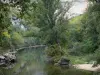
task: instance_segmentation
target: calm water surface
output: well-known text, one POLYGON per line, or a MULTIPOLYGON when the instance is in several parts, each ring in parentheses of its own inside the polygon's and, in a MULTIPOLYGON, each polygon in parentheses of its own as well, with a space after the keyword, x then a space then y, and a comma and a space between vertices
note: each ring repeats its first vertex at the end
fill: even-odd
POLYGON ((69 70, 65 69, 61 69, 60 67, 56 67, 51 65, 47 65, 45 62, 45 58, 46 58, 44 53, 44 49, 39 48, 37 49, 31 49, 20 51, 17 55, 17 62, 14 67, 10 69, 0 68, 0 75, 92 75, 92 73, 87 71, 78 70, 72 69, 67 69, 69 70))

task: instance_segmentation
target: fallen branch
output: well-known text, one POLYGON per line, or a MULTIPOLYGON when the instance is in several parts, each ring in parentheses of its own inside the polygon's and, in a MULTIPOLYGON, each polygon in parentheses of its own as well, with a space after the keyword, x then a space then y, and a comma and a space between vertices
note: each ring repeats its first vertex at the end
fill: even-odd
POLYGON ((17 49, 15 49, 15 51, 10 52, 12 51, 8 52, 9 53, 16 53, 21 50, 29 48, 36 48, 41 47, 45 47, 47 45, 35 45, 35 46, 24 47, 17 49))
POLYGON ((46 45, 35 45, 35 46, 23 47, 15 50, 18 51, 22 49, 31 48, 43 47, 46 45))

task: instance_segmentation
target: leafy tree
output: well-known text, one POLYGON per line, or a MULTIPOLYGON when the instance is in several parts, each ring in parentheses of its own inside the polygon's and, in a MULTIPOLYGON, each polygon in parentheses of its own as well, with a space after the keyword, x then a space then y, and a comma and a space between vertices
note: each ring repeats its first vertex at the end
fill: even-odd
POLYGON ((88 0, 96 3, 100 3, 100 0, 88 0))
POLYGON ((22 36, 16 32, 13 32, 12 35, 12 40, 11 38, 12 44, 16 47, 20 47, 24 44, 24 40, 22 36))
POLYGON ((67 17, 64 17, 68 11, 70 7, 69 2, 66 2, 66 3, 62 5, 61 1, 59 0, 49 0, 51 1, 47 0, 42 0, 43 9, 42 7, 43 10, 40 11, 40 14, 38 18, 39 18, 38 26, 40 29, 40 36, 44 41, 45 44, 53 45, 54 44, 64 45, 67 41, 67 27, 68 21, 67 17))
POLYGON ((69 20, 69 24, 68 29, 69 27, 68 31, 69 31, 68 41, 68 45, 69 53, 72 55, 77 55, 81 54, 82 48, 82 34, 81 30, 82 30, 81 20, 83 19, 84 15, 78 15, 80 16, 73 17, 69 20))
POLYGON ((9 14, 10 10, 9 12, 9 7, 10 6, 6 5, 0 3, 0 45, 3 46, 4 42, 3 43, 4 38, 3 40, 5 34, 5 38, 7 36, 8 37, 9 33, 8 35, 8 31, 6 34, 5 30, 7 30, 7 29, 11 23, 10 20, 9 14))
MULTIPOLYGON (((99 42, 100 37, 99 33, 100 35, 100 29, 99 31, 100 27, 100 21, 99 23, 100 17, 100 13, 99 15, 100 11, 100 7, 99 9, 100 5, 100 4, 95 2, 95 3, 89 5, 88 10, 87 8, 86 14, 85 12, 81 22, 82 28, 81 33, 82 31, 82 43, 81 41, 82 45, 81 49, 82 47, 81 51, 86 54, 94 54, 92 56, 92 60, 96 60, 98 64, 100 62, 100 58, 99 56, 100 54, 99 53, 100 49, 99 51, 100 45, 99 47, 100 40, 99 42)), ((95 1, 97 0, 93 0, 95 1)))

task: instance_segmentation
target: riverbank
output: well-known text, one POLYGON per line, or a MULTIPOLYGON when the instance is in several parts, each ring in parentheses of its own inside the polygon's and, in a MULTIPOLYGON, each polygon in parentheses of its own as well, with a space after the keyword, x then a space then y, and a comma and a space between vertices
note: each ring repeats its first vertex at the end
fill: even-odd
POLYGON ((76 69, 80 69, 89 71, 100 72, 100 65, 99 65, 96 67, 92 67, 93 64, 75 64, 77 65, 73 65, 76 69))

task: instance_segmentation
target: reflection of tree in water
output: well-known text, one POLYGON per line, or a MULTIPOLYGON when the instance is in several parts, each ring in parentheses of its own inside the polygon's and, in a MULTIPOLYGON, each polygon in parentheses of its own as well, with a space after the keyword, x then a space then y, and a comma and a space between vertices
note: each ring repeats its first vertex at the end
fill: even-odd
POLYGON ((44 61, 43 56, 43 50, 38 48, 36 49, 27 49, 19 53, 21 54, 18 54, 19 60, 22 62, 18 65, 20 65, 20 68, 16 70, 14 74, 19 75, 44 75, 43 72, 43 59, 44 61))

